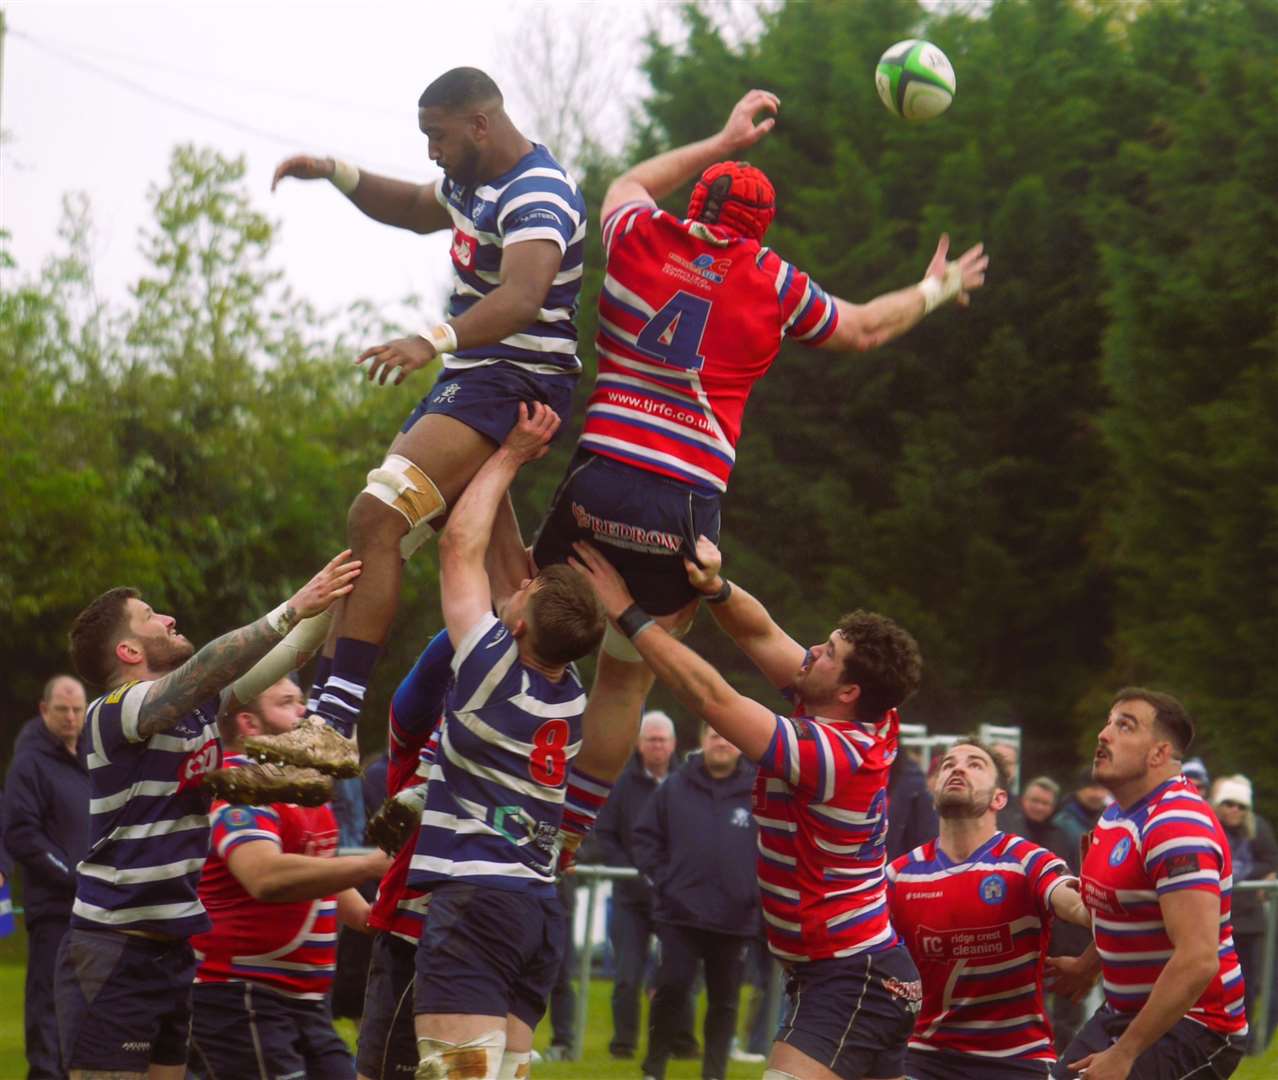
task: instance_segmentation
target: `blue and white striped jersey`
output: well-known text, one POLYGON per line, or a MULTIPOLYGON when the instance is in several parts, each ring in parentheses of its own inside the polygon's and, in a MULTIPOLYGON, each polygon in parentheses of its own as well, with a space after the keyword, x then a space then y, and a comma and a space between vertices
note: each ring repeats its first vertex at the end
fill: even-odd
POLYGON ((145 930, 183 938, 207 930, 211 924, 196 891, 209 847, 211 796, 203 786, 204 775, 221 765, 222 751, 216 721, 218 702, 216 697, 198 706, 168 730, 143 739, 138 732, 139 711, 152 682, 129 682, 94 701, 88 709, 86 753, 90 780, 90 849, 77 869, 77 886, 70 924, 79 928, 145 930))
POLYGON ((586 696, 576 670, 571 665, 557 684, 520 662, 517 643, 497 617, 489 614, 458 646, 452 663, 456 681, 448 695, 441 737, 429 778, 426 803, 408 878, 410 888, 426 889, 441 880, 462 880, 504 890, 552 893, 557 857, 556 838, 562 819, 569 766, 579 749, 586 696))
POLYGON ((503 247, 530 240, 550 240, 563 252, 560 267, 534 324, 496 344, 461 350, 444 358, 445 369, 456 370, 507 361, 542 374, 580 372, 574 319, 580 292, 587 211, 581 192, 543 145, 537 145, 503 176, 470 188, 444 178, 436 185, 436 195, 453 220, 452 260, 454 271, 454 288, 448 304, 448 317, 458 317, 499 285, 503 247))

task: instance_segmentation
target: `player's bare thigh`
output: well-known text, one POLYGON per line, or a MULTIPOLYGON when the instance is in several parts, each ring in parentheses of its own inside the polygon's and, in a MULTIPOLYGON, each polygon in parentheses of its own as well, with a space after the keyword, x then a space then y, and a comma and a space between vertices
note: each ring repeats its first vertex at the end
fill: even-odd
POLYGON ((69 1074, 70 1080, 184 1080, 186 1073, 186 1065, 164 1065, 152 1064, 146 1072, 101 1070, 71 1070, 69 1074))
MULTIPOLYGON (((787 1043, 781 1042, 774 1042, 768 1063, 768 1068, 794 1077, 798 1080, 844 1080, 840 1076, 818 1061, 787 1043)), ((867 1077, 863 1080, 905 1080, 904 1076, 876 1078, 867 1077)))
POLYGON ((435 413, 428 413, 420 417, 407 432, 400 432, 392 442, 388 452, 409 458, 433 481, 450 509, 483 464, 498 447, 493 440, 453 417, 435 413))

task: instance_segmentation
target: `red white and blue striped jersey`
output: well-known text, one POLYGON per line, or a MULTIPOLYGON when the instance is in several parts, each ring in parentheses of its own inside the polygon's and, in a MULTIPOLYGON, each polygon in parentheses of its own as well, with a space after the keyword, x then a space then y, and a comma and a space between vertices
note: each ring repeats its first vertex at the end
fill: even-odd
MULTIPOLYGON (((336 897, 274 904, 254 899, 229 869, 228 855, 242 843, 267 841, 277 846, 282 853, 333 858, 338 848, 338 825, 329 806, 306 807, 285 803, 256 806, 229 805, 219 800, 214 803, 211 848, 200 884, 199 894, 212 920, 212 929, 191 939, 197 958, 196 983, 250 982, 298 999, 321 1000, 328 994, 335 972, 337 933, 336 897)), ((228 768, 249 763, 240 755, 227 756, 228 768)))
POLYGON ((1006 1060, 1055 1062, 1051 1028, 1044 1010, 1042 975, 1053 913, 1049 902, 1055 889, 1073 880, 1063 859, 1021 837, 998 832, 962 863, 954 863, 934 840, 893 861, 887 868, 892 921, 919 969, 924 997, 909 1046, 913 1050, 940 1051, 1006 1060))
POLYGON ((495 614, 482 618, 457 646, 453 662, 454 683, 449 691, 438 752, 429 773, 426 802, 408 877, 409 887, 425 889, 443 880, 463 880, 488 887, 552 896, 568 769, 580 748, 582 715, 587 697, 574 667, 570 665, 556 683, 520 660, 517 642, 495 614))
POLYGON ((630 203, 615 210, 604 224, 603 241, 608 263, 599 302, 598 377, 588 404, 581 444, 592 451, 709 491, 726 491, 747 401, 755 383, 770 369, 785 336, 814 346, 827 339, 838 324, 835 302, 807 275, 752 239, 733 235, 725 229, 677 218, 648 204, 630 203))
POLYGON ((76 894, 70 921, 75 928, 143 930, 183 938, 207 929, 210 923, 196 892, 208 848, 211 796, 203 786, 204 775, 221 764, 221 745, 216 724, 217 698, 204 702, 164 731, 145 737, 138 732, 139 713, 152 682, 128 682, 92 702, 87 713, 86 762, 90 780, 90 849, 77 868, 76 894))
POLYGON ((1183 889, 1203 890, 1219 897, 1218 973, 1185 1016, 1221 1034, 1239 1034, 1247 1031, 1243 978, 1234 946, 1231 920, 1232 863, 1228 841, 1212 810, 1182 775, 1166 781, 1127 810, 1111 803, 1085 841, 1082 869, 1083 898, 1093 915, 1095 941, 1101 959, 1104 990, 1108 1004, 1117 1011, 1133 1014, 1141 1009, 1173 951, 1159 903, 1160 898, 1183 889))
POLYGON ((877 723, 847 722, 801 715, 790 718, 777 715, 774 736, 760 760, 754 791, 754 814, 759 827, 757 871, 770 950, 783 961, 802 962, 886 950, 900 941, 890 921, 886 894, 885 853, 888 771, 897 753, 900 718, 891 710, 877 723))
POLYGON ((587 210, 581 191, 543 145, 536 145, 511 170, 499 177, 473 186, 462 186, 445 177, 435 185, 436 198, 447 210, 453 222, 452 258, 454 278, 447 316, 459 316, 498 287, 504 247, 540 239, 556 243, 562 254, 560 266, 532 324, 494 344, 459 350, 443 359, 448 371, 505 362, 536 372, 577 374, 580 370, 574 319, 581 286, 587 210))

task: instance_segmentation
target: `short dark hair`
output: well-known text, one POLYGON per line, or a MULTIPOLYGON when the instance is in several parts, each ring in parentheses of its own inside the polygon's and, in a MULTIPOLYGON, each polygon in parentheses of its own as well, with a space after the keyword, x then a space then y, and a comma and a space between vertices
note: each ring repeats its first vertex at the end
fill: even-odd
POLYGON ((74 668, 83 680, 97 686, 106 687, 116 671, 114 648, 127 629, 126 610, 128 600, 140 598, 140 592, 136 588, 120 586, 111 589, 99 596, 76 616, 69 633, 69 647, 74 668))
POLYGON ((1185 707, 1178 699, 1167 693, 1140 687, 1126 687, 1116 694, 1110 704, 1110 710, 1122 702, 1131 701, 1141 701, 1152 707, 1155 714, 1154 723, 1161 733, 1174 746, 1177 758, 1182 758, 1192 744, 1195 734, 1194 722, 1185 707))
POLYGON ((995 751, 994 747, 982 740, 979 734, 963 735, 945 751, 941 757, 942 761, 956 746, 972 746, 986 753, 991 759, 996 775, 996 786, 1011 795, 1012 789, 1012 774, 1003 758, 995 751))
POLYGON ((843 668, 843 682, 858 684, 861 691, 856 711, 859 718, 870 720, 903 703, 919 688, 922 674, 922 658, 916 641, 910 634, 886 616, 857 609, 842 618, 836 629, 852 648, 843 668))
POLYGON ((459 67, 447 71, 429 84, 419 97, 418 108, 436 107, 456 109, 492 104, 502 105, 504 99, 496 83, 482 70, 471 67, 459 67))
POLYGON ((539 574, 540 584, 529 601, 529 617, 534 651, 543 662, 554 665, 571 663, 593 652, 599 645, 605 629, 605 614, 593 590, 584 577, 566 565, 558 564, 543 568, 539 574))

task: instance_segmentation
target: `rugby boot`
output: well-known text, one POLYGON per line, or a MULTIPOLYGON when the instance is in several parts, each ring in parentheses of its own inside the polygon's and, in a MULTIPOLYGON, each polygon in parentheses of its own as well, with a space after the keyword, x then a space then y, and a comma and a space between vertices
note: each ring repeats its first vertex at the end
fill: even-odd
POLYGON ((311 807, 322 805, 332 797, 333 779, 313 769, 257 763, 248 763, 241 766, 219 769, 207 774, 204 783, 216 797, 236 805, 263 805, 279 802, 311 807))
POLYGON ((394 796, 387 799, 368 822, 366 828, 366 842, 376 846, 393 858, 412 839, 419 826, 426 799, 426 783, 403 789, 394 796))
POLYGON ((304 717, 293 730, 281 733, 248 736, 245 740, 245 754, 255 760, 312 769, 336 777, 355 777, 361 772, 358 748, 355 738, 344 737, 318 716, 312 714, 304 717))

